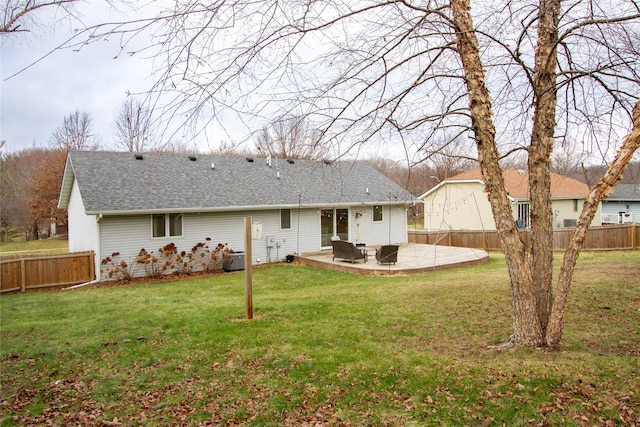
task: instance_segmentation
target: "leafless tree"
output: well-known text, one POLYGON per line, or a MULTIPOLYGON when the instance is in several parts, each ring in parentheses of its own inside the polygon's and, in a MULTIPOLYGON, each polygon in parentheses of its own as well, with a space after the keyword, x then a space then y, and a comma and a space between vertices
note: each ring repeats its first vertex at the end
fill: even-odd
POLYGON ((64 117, 62 124, 52 132, 50 143, 51 147, 55 149, 72 150, 94 150, 98 148, 97 138, 92 132, 92 118, 90 114, 86 112, 80 112, 76 111, 64 117))
POLYGON ((437 184, 438 180, 432 178, 435 172, 428 164, 424 163, 411 165, 406 162, 393 160, 385 157, 374 157, 366 160, 372 167, 390 179, 413 195, 418 196, 430 188, 437 184))
POLYGON ((59 8, 64 9, 65 15, 70 14, 69 8, 71 4, 79 0, 47 0, 43 1, 31 0, 5 0, 0 8, 0 13, 2 13, 2 22, 0 28, 0 33, 12 33, 16 32, 29 31, 26 24, 33 22, 33 16, 39 11, 43 9, 50 9, 59 8))
POLYGON ((583 150, 578 143, 568 140, 563 143, 555 145, 554 150, 551 156, 551 170, 562 175, 574 177, 580 175, 582 172, 582 166, 588 158, 588 153, 583 150))
POLYGON ((193 154, 198 152, 189 146, 184 141, 178 140, 171 140, 161 144, 155 144, 150 151, 157 152, 172 153, 193 154))
POLYGON ((301 159, 312 159, 323 158, 327 152, 326 147, 321 144, 319 132, 311 127, 308 121, 303 117, 293 117, 291 116, 280 119, 261 129, 256 138, 256 148, 259 152, 282 158, 301 159))
POLYGON ((235 144, 229 141, 221 140, 217 146, 209 151, 211 154, 220 155, 228 155, 247 156, 251 156, 255 154, 250 150, 241 144, 235 144))
POLYGON ((433 177, 439 182, 452 177, 460 173, 478 167, 477 155, 474 142, 466 138, 457 137, 456 139, 446 138, 438 143, 433 144, 429 149, 425 148, 422 152, 424 155, 423 162, 429 166, 430 170, 430 178, 433 177))
POLYGON ((131 152, 140 152, 151 148, 154 144, 154 136, 152 128, 151 114, 150 110, 141 103, 133 98, 128 98, 121 106, 116 115, 114 126, 116 136, 115 141, 116 147, 131 152))
MULTIPOLYGON (((132 34, 153 27, 155 38, 153 46, 166 61, 152 92, 164 116, 206 127, 223 112, 236 114, 254 129, 264 126, 271 117, 305 116, 317 126, 320 138, 341 154, 356 153, 366 144, 389 144, 415 163, 463 139, 473 140, 507 261, 512 292, 513 332, 508 344, 555 348, 560 344, 566 299, 575 262, 598 203, 617 181, 639 143, 640 118, 632 111, 640 94, 640 5, 637 0, 611 0, 607 2, 544 0, 479 2, 471 13, 471 0, 405 0, 352 2, 295 0, 285 2, 221 1, 206 3, 184 0, 159 15, 119 24, 94 27, 84 34, 92 36, 132 34), (552 220, 550 200, 551 153, 555 142, 578 137, 611 165, 590 194, 562 264, 557 284, 553 287, 552 220), (530 251, 518 235, 503 182, 501 162, 518 153, 525 153, 529 175, 533 244, 530 251)), ((69 45, 81 46, 86 40, 75 38, 69 45)))

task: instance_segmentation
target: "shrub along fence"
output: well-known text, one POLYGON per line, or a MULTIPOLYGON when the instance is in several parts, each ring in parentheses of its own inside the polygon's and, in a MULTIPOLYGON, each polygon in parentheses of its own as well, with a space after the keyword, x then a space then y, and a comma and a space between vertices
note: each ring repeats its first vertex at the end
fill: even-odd
MULTIPOLYGON (((473 248, 488 250, 501 250, 500 240, 496 231, 439 231, 409 230, 409 243, 416 243, 473 248)), ((635 223, 629 224, 599 227, 591 227, 587 233, 583 250, 602 250, 637 249, 640 243, 640 228, 635 223)), ((553 250, 565 250, 573 232, 572 229, 558 229, 553 231, 553 250)), ((530 232, 524 230, 519 232, 528 246, 530 239, 530 232)))
POLYGON ((95 279, 94 251, 58 255, 27 257, 0 260, 0 293, 15 291, 24 291, 34 289, 53 287, 68 286, 88 282, 95 279))

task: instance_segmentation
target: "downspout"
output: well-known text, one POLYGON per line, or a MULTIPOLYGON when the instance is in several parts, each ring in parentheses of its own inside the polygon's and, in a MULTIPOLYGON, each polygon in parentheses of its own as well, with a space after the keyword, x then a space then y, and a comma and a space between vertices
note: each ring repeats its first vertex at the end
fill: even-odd
POLYGON ((82 287, 100 282, 100 280, 96 279, 91 281, 76 285, 64 288, 61 290, 70 290, 77 289, 82 287))

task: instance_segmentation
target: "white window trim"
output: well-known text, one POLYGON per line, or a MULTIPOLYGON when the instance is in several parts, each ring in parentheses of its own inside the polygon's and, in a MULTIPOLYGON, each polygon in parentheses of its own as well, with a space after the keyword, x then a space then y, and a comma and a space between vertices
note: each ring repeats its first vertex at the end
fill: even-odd
POLYGON ((279 218, 280 222, 280 230, 291 230, 293 226, 292 221, 292 213, 291 209, 280 209, 279 214, 280 214, 279 218), (283 228, 282 225, 282 217, 283 211, 288 211, 289 213, 289 227, 287 228, 283 228))
POLYGON ((171 238, 182 238, 184 235, 184 215, 181 213, 177 213, 173 213, 157 214, 150 214, 151 222, 151 238, 155 240, 171 238), (154 225, 153 223, 155 215, 164 215, 164 220, 165 236, 157 236, 159 237, 154 236, 154 225), (170 215, 178 215, 180 219, 181 225, 180 229, 182 234, 178 235, 170 235, 170 215))

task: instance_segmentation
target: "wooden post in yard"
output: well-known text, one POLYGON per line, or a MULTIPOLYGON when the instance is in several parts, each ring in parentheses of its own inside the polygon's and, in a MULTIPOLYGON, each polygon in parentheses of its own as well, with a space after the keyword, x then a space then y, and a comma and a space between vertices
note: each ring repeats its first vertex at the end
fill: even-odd
POLYGON ((246 305, 246 319, 250 321, 253 317, 252 286, 252 235, 251 237, 252 229, 252 217, 245 217, 245 283, 246 305))

